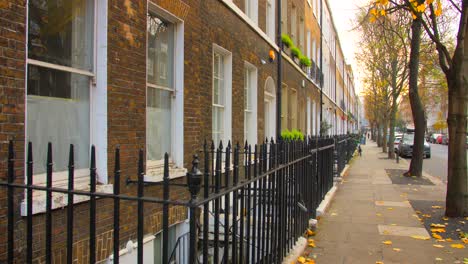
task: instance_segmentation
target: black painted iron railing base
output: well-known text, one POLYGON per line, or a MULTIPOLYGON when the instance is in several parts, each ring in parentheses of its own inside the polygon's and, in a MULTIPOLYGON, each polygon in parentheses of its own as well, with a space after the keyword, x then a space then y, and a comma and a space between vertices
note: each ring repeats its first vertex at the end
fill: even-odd
MULTIPOLYGON (((0 182, 0 187, 7 188, 8 252, 0 252, 0 262, 17 262, 32 263, 34 259, 45 258, 46 263, 54 262, 52 251, 58 248, 52 242, 52 238, 66 241, 63 250, 66 254, 66 262, 71 263, 78 257, 73 255, 74 235, 77 231, 73 219, 77 212, 73 202, 74 195, 89 196, 89 202, 89 248, 88 263, 94 263, 102 260, 96 246, 99 206, 96 199, 111 199, 113 210, 112 220, 113 244, 113 263, 119 263, 119 251, 125 242, 121 240, 122 224, 119 216, 123 209, 121 203, 131 201, 136 202, 134 227, 138 245, 142 245, 145 234, 145 205, 158 204, 162 206, 162 263, 274 263, 281 263, 287 252, 308 227, 309 219, 315 218, 316 208, 333 185, 333 178, 341 173, 357 146, 355 137, 347 135, 334 137, 308 137, 305 141, 289 142, 267 140, 261 144, 253 146, 246 144, 242 147, 228 143, 227 147, 204 144, 201 157, 194 156, 191 170, 187 173, 186 184, 169 180, 169 156, 165 154, 163 182, 156 184, 163 186, 160 197, 148 196, 146 189, 158 187, 144 181, 144 152, 140 149, 137 161, 138 169, 135 177, 121 179, 121 158, 120 149, 115 150, 113 177, 113 193, 96 193, 96 167, 95 148, 91 146, 90 191, 74 190, 74 146, 70 146, 68 178, 68 188, 53 187, 53 171, 52 144, 48 144, 47 169, 47 180, 45 185, 34 185, 32 145, 28 144, 26 168, 26 183, 18 183, 14 176, 19 168, 15 167, 15 157, 13 141, 9 145, 7 182, 0 182), (182 206, 189 210, 189 232, 177 240, 174 248, 169 248, 168 236, 169 224, 169 207, 182 206), (62 217, 67 220, 66 231, 58 238, 52 227, 52 193, 67 193, 67 205, 62 217), (45 217, 33 217, 33 190, 46 191, 46 208, 45 217), (33 226, 36 221, 45 221, 45 246, 33 248, 33 226), (26 218, 19 215, 17 195, 26 191, 26 218), (136 186, 136 193, 122 193, 121 183, 136 186), (187 199, 178 200, 170 199, 172 192, 186 193, 187 199), (188 258, 177 260, 178 252, 188 252, 188 258), (25 225, 23 232, 15 233, 20 225, 25 225), (18 238, 19 234, 24 234, 24 238, 18 238)), ((144 247, 138 246, 136 263, 143 263, 144 247)))

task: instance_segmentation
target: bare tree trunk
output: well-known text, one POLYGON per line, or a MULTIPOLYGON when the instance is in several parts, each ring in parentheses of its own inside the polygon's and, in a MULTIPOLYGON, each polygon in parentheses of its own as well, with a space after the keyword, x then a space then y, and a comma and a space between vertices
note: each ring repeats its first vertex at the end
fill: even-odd
POLYGON ((380 147, 381 147, 382 143, 381 127, 381 125, 379 122, 377 125, 377 146, 380 147))
POLYGON ((424 149, 424 138, 425 122, 426 124, 424 109, 418 93, 418 78, 421 37, 422 24, 421 17, 413 20, 411 28, 411 49, 409 63, 409 96, 415 130, 414 140, 411 163, 408 172, 405 173, 405 176, 415 176, 422 177, 422 172, 424 149))
POLYGON ((397 100, 396 98, 392 99, 394 100, 392 104, 390 116, 390 132, 388 145, 389 147, 388 154, 388 158, 390 159, 394 159, 395 157, 394 147, 395 135, 395 126, 396 120, 395 122, 396 117, 397 107, 398 106, 396 102, 397 100))
POLYGON ((398 60, 394 59, 391 64, 392 70, 392 79, 391 83, 392 89, 393 90, 392 97, 390 117, 389 125, 390 127, 390 132, 388 146, 389 146, 388 157, 390 159, 394 159, 395 157, 394 145, 395 137, 395 131, 396 115, 398 107, 398 103, 397 103, 399 95, 401 90, 397 86, 397 77, 398 73, 397 68, 398 64, 398 60))
MULTIPOLYGON (((387 134, 388 128, 388 123, 389 122, 385 121, 383 123, 383 129, 382 146, 382 152, 385 153, 387 152, 387 147, 388 141, 387 143, 387 138, 388 132, 387 134)), ((384 120, 386 120, 386 116, 384 116, 384 120)))
POLYGON ((464 217, 468 216, 468 184, 466 143, 467 131, 467 111, 468 85, 467 81, 468 77, 468 57, 466 51, 468 48, 468 41, 465 37, 468 32, 466 17, 467 13, 468 4, 464 3, 462 19, 460 26, 462 29, 462 22, 465 29, 464 34, 459 34, 458 41, 462 41, 465 43, 458 43, 463 45, 457 45, 453 59, 452 67, 449 73, 451 73, 446 75, 447 79, 449 93, 448 112, 449 145, 448 166, 448 178, 446 200, 446 215, 456 217, 464 217))

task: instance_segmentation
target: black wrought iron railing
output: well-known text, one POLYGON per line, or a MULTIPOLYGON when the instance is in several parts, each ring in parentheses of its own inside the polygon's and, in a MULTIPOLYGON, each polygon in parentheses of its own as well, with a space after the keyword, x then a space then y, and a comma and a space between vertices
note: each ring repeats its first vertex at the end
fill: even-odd
POLYGON ((194 155, 191 169, 186 176, 187 184, 169 180, 169 157, 165 154, 163 182, 151 183, 144 181, 144 153, 141 149, 137 158, 138 170, 136 180, 121 181, 121 153, 119 147, 115 151, 115 158, 113 174, 113 193, 96 192, 96 165, 95 148, 91 147, 90 178, 90 190, 78 190, 74 188, 74 147, 70 145, 68 180, 67 188, 53 187, 53 171, 52 144, 48 145, 46 185, 38 185, 33 183, 33 169, 32 144, 27 145, 26 184, 15 181, 16 170, 23 170, 22 166, 16 166, 12 141, 9 146, 7 181, 0 182, 0 187, 6 188, 7 202, 8 241, 7 252, 0 252, 0 262, 12 263, 17 262, 31 263, 38 259, 45 259, 46 263, 57 262, 51 251, 63 247, 66 263, 74 263, 78 251, 74 250, 74 235, 77 231, 73 220, 79 212, 73 202, 74 196, 89 196, 88 232, 89 246, 88 262, 93 263, 105 260, 96 244, 96 236, 103 232, 103 228, 96 229, 99 223, 96 214, 102 205, 96 203, 98 199, 109 199, 113 211, 112 224, 108 229, 113 231, 112 259, 113 263, 119 263, 122 227, 120 213, 130 208, 122 203, 136 202, 134 231, 138 247, 136 263, 143 263, 145 227, 145 206, 158 203, 162 208, 162 251, 159 262, 164 263, 259 263, 280 263, 307 228, 309 219, 315 217, 316 209, 333 184, 334 175, 341 172, 349 160, 356 145, 349 135, 335 138, 308 138, 304 141, 290 142, 267 140, 261 144, 253 146, 246 144, 242 147, 238 144, 232 146, 230 142, 224 148, 221 142, 218 147, 205 143, 200 155, 194 155), (175 261, 176 251, 170 252, 168 239, 169 227, 169 208, 181 205, 189 210, 189 235, 179 242, 176 249, 189 253, 187 259, 175 261), (66 230, 58 235, 53 229, 52 202, 52 193, 66 193, 68 202, 65 215, 59 215, 66 220, 66 230), (33 190, 46 192, 45 218, 33 216, 33 190), (45 231, 40 231, 45 240, 45 246, 32 245, 35 220, 45 222, 45 231), (18 193, 26 191, 26 217, 19 216, 18 193), (176 192, 175 187, 190 191, 190 198, 185 200, 171 199, 171 192, 176 192), (162 184, 162 194, 158 197, 145 194, 145 187, 162 184), (122 194, 121 183, 136 185, 136 194, 129 193, 128 188, 122 194), (53 245, 52 237, 65 243, 53 245), (25 223, 25 228, 20 230, 15 228, 25 223), (333 167, 337 161, 338 167, 333 167), (24 235, 24 239, 17 238, 24 235))

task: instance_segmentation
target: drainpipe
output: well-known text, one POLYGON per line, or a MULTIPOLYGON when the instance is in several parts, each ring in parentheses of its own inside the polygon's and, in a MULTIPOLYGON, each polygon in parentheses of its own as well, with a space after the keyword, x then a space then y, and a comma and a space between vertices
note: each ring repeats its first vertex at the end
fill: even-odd
POLYGON ((276 125, 276 129, 277 139, 281 139, 281 122, 282 104, 281 106, 282 98, 282 54, 283 44, 281 40, 281 36, 282 32, 281 27, 281 0, 277 0, 277 18, 278 16, 277 23, 277 44, 279 48, 278 57, 277 55, 278 60, 277 65, 277 94, 276 99, 277 97, 276 125))
POLYGON ((323 57, 323 11, 323 0, 320 0, 320 38, 321 36, 320 43, 320 75, 319 73, 320 78, 319 82, 320 88, 320 123, 319 125, 320 135, 322 135, 321 126, 323 119, 323 81, 322 77, 323 57))

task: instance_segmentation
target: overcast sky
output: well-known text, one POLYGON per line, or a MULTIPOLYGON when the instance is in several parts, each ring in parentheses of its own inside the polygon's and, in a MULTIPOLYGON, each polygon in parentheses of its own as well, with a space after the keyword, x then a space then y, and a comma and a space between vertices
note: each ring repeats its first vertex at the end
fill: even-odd
POLYGON ((364 6, 369 3, 369 0, 328 0, 330 5, 331 10, 333 15, 334 22, 338 33, 341 45, 345 58, 346 62, 352 65, 355 77, 356 93, 358 93, 362 88, 360 86, 359 76, 363 74, 359 72, 355 59, 355 54, 359 47, 358 43, 359 41, 359 34, 351 29, 353 28, 355 16, 358 11, 358 8, 364 6))

